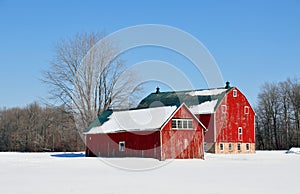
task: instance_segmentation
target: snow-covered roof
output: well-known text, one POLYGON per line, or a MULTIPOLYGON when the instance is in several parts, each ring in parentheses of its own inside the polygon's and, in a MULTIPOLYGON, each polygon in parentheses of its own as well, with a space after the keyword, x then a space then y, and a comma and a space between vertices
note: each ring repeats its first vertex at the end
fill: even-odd
POLYGON ((214 113, 215 107, 217 104, 218 100, 214 100, 212 101, 207 101, 200 104, 191 106, 189 107, 190 111, 194 114, 201 114, 210 113, 214 113))
POLYGON ((133 131, 154 130, 159 129, 167 120, 173 113, 177 108, 176 106, 164 106, 166 107, 161 107, 141 109, 132 110, 118 111, 113 111, 111 115, 107 118, 108 120, 101 125, 91 128, 86 134, 104 133, 108 133, 120 131, 133 131))
POLYGON ((198 90, 195 91, 187 92, 188 95, 195 96, 205 96, 218 95, 224 92, 226 92, 227 89, 223 89, 218 88, 214 89, 200 90, 196 91, 198 90))

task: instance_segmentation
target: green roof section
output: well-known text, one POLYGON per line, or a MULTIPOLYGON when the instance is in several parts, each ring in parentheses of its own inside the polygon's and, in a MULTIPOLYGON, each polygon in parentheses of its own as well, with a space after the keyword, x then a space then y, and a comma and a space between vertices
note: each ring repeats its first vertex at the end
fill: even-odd
POLYGON ((93 121, 88 127, 88 128, 85 129, 84 133, 88 132, 94 127, 100 126, 104 123, 110 119, 108 118, 113 112, 114 111, 110 109, 106 109, 108 110, 105 110, 102 114, 98 116, 98 118, 93 121))
POLYGON ((228 88, 224 88, 202 89, 198 90, 180 91, 160 92, 152 93, 143 99, 139 104, 137 108, 145 108, 161 106, 175 106, 173 105, 179 106, 183 103, 184 103, 189 107, 201 104, 205 102, 213 101, 214 100, 218 100, 218 102, 215 108, 217 107, 224 97, 226 93, 227 93, 234 87, 230 87, 228 88))

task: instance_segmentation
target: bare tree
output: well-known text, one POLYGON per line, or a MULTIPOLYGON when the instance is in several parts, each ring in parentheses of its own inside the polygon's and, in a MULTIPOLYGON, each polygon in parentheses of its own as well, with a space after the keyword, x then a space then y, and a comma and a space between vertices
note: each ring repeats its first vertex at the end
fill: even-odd
POLYGON ((262 149, 288 149, 293 146, 300 146, 300 114, 300 86, 299 79, 295 78, 296 79, 287 79, 287 81, 276 83, 265 83, 262 88, 258 96, 258 106, 256 109, 257 116, 256 117, 256 128, 257 148, 262 149))
POLYGON ((137 80, 137 76, 133 74, 132 76, 126 78, 122 77, 123 81, 118 80, 120 76, 125 70, 125 66, 124 61, 116 57, 117 51, 117 47, 111 43, 103 40, 99 41, 102 37, 99 33, 83 33, 77 34, 74 38, 61 40, 56 46, 54 59, 52 60, 50 69, 45 72, 43 81, 50 87, 51 98, 57 100, 74 113, 77 121, 81 121, 79 127, 81 130, 87 127, 92 120, 93 120, 106 109, 113 105, 117 106, 121 105, 124 109, 124 104, 128 101, 130 93, 134 88, 137 80), (117 81, 122 84, 117 85, 117 81))

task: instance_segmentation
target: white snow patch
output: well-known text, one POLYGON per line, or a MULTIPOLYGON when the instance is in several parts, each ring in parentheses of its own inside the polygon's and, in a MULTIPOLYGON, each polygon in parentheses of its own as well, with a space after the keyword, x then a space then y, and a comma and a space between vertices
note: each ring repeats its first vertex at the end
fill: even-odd
POLYGON ((287 152, 287 153, 300 154, 300 148, 294 147, 290 148, 287 152))
POLYGON ((164 106, 166 107, 161 107, 142 109, 122 111, 118 111, 114 112, 109 116, 109 120, 104 123, 103 125, 92 128, 87 134, 98 133, 105 133, 114 132, 122 130, 128 131, 143 130, 148 130, 159 129, 164 123, 172 114, 176 110, 177 106, 164 106))
POLYGON ((53 153, 0 153, 0 173, 1 193, 15 193, 30 194, 34 193, 53 194, 51 193, 62 194, 103 193, 105 194, 114 193, 136 194, 171 193, 176 194, 183 193, 196 194, 200 193, 221 194, 251 194, 270 193, 274 194, 291 193, 299 193, 299 186, 300 158, 298 154, 285 154, 285 151, 257 151, 257 154, 247 154, 225 155, 205 154, 205 160, 192 159, 188 160, 159 161, 154 159, 138 158, 104 158, 66 157, 52 157, 53 153), (106 164, 111 163, 128 166, 128 168, 138 168, 151 165, 165 164, 165 166, 146 171, 136 172, 121 170, 106 164))
POLYGON ((207 101, 198 105, 196 105, 189 107, 190 111, 194 114, 199 114, 210 113, 214 113, 214 110, 218 101, 219 100, 214 100, 212 101, 207 101))
POLYGON ((228 89, 211 89, 209 90, 203 90, 188 92, 187 94, 191 95, 192 96, 208 96, 217 95, 222 93, 226 91, 228 89))

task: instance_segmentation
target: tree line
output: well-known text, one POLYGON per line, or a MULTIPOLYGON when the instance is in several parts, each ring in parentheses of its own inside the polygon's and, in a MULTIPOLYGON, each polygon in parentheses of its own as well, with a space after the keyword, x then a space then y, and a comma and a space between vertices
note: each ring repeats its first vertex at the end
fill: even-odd
POLYGON ((292 147, 300 147, 300 82, 299 78, 289 79, 278 83, 265 83, 262 87, 260 92, 258 96, 258 103, 256 109, 256 145, 257 149, 268 150, 288 149, 292 147))
POLYGON ((23 108, 0 109, 0 151, 18 151, 27 152, 50 151, 82 151, 84 148, 84 143, 80 136, 76 128, 72 114, 68 113, 63 106, 58 107, 50 106, 42 107, 37 103, 33 103, 23 108))

